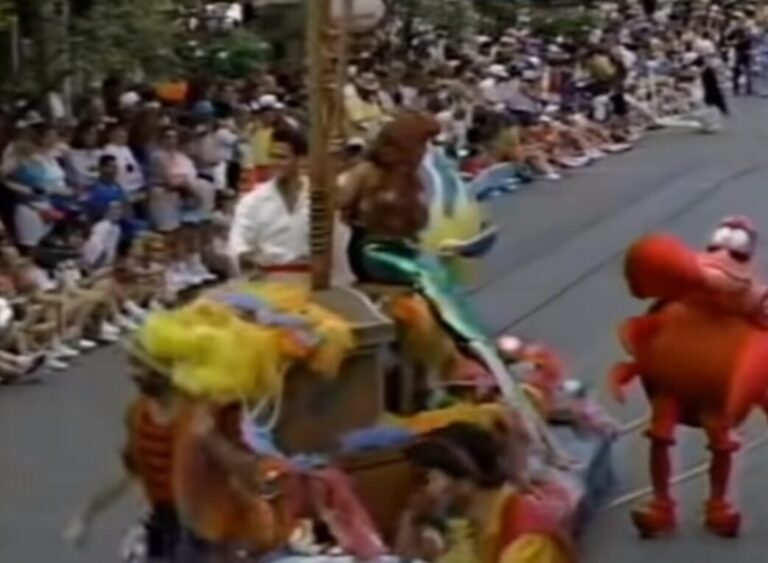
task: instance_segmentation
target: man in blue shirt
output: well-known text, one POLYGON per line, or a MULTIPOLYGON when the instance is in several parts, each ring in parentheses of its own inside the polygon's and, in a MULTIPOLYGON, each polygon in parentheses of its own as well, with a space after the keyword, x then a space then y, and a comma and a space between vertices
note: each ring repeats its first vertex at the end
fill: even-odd
POLYGON ((122 204, 126 213, 121 222, 122 233, 124 240, 130 240, 138 231, 142 230, 141 222, 133 218, 130 212, 130 201, 124 188, 117 182, 118 170, 118 161, 113 155, 103 155, 99 161, 99 177, 96 183, 89 188, 85 197, 85 209, 90 219, 95 222, 101 220, 115 203, 122 204))
POLYGON ((118 184, 117 179, 118 170, 117 159, 111 155, 103 155, 99 160, 99 176, 97 182, 88 189, 85 200, 85 209, 91 219, 97 221, 101 219, 113 203, 121 203, 127 206, 128 202, 127 194, 124 189, 118 184))

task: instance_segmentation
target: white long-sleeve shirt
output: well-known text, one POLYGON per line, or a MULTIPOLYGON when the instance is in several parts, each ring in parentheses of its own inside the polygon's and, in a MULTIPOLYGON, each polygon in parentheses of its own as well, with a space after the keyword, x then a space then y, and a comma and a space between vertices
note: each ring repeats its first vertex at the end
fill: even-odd
POLYGON ((289 265, 308 261, 310 256, 309 235, 309 181, 305 178, 294 209, 290 211, 274 180, 257 186, 237 203, 229 234, 228 249, 230 258, 237 264, 242 256, 249 256, 259 265, 264 267, 289 265))

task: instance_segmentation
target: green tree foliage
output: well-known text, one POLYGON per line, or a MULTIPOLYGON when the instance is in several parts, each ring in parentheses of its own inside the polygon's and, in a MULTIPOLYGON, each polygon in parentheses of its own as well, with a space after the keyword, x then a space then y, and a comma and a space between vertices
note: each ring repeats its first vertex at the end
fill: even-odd
POLYGON ((561 37, 569 41, 576 43, 586 40, 590 32, 595 26, 597 22, 594 15, 587 12, 576 11, 568 12, 567 11, 558 14, 548 15, 542 12, 532 19, 532 27, 534 31, 538 36, 551 38, 561 37))
POLYGON ((199 76, 215 76, 227 78, 239 78, 248 76, 266 65, 271 57, 271 51, 268 44, 252 31, 241 29, 198 40, 192 39, 183 44, 177 52, 187 74, 199 76))
POLYGON ((519 7, 519 3, 514 0, 473 0, 473 5, 479 16, 481 30, 485 33, 492 35, 498 35, 516 23, 519 7))
POLYGON ((161 74, 178 64, 175 48, 180 38, 181 30, 176 24, 174 12, 161 2, 154 0, 93 0, 89 9, 71 21, 70 28, 71 61, 75 67, 88 73, 101 74, 141 70, 149 75, 161 74))
POLYGON ((450 36, 456 38, 465 37, 473 31, 475 27, 477 14, 471 0, 420 0, 417 14, 419 18, 427 21, 439 28, 447 31, 450 36))

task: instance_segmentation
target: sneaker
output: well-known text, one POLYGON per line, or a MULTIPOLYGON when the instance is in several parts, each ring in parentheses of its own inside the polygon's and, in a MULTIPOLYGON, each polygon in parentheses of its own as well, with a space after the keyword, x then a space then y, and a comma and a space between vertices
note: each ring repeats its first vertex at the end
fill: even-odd
POLYGON ((580 168, 585 166, 589 164, 590 160, 588 156, 573 156, 569 157, 563 157, 559 159, 560 164, 568 168, 580 168))
POLYGON ((208 283, 217 280, 217 276, 214 274, 201 262, 194 267, 192 271, 198 278, 202 280, 202 283, 208 283))
POLYGON ((562 179, 562 176, 559 174, 554 172, 550 172, 545 175, 544 178, 551 181, 557 181, 562 179))
POLYGON ((625 152, 632 149, 632 144, 628 143, 613 143, 602 148, 606 152, 615 154, 618 153, 625 152))
POLYGON ((180 279, 182 283, 182 289, 185 289, 198 286, 205 282, 204 281, 203 277, 197 267, 192 265, 185 265, 183 269, 180 273, 180 279))
POLYGON ((50 356, 45 359, 44 366, 47 369, 55 371, 63 371, 69 369, 70 365, 62 360, 51 356, 50 356))
POLYGON ((119 327, 124 330, 129 331, 134 331, 138 330, 139 326, 136 322, 127 317, 123 316, 120 316, 115 319, 119 327))
POLYGON ((176 292, 180 291, 186 288, 186 283, 187 283, 185 270, 179 265, 172 265, 166 270, 165 279, 166 285, 169 291, 176 292))
POLYGON ((134 302, 129 300, 123 306, 126 313, 135 320, 141 321, 148 315, 148 311, 140 306, 134 302))
POLYGON ((592 160, 598 160, 603 158, 607 155, 606 154, 598 149, 591 149, 587 154, 588 157, 592 160))
POLYGON ((55 346, 52 352, 53 356, 59 359, 72 359, 77 357, 81 354, 79 351, 64 344, 60 344, 55 346))
POLYGON ((46 358, 44 354, 35 354, 33 355, 19 356, 19 367, 24 375, 32 374, 45 364, 46 358))
POLYGON ((90 351, 98 348, 98 344, 92 340, 86 339, 81 339, 77 345, 78 349, 82 351, 90 351))
POLYGON ((116 325, 106 321, 101 323, 99 332, 102 334, 107 333, 120 336, 118 335, 121 333, 121 329, 116 325))
POLYGON ((98 340, 103 343, 107 344, 111 344, 116 343, 120 341, 120 335, 112 332, 106 331, 101 331, 98 336, 98 340))

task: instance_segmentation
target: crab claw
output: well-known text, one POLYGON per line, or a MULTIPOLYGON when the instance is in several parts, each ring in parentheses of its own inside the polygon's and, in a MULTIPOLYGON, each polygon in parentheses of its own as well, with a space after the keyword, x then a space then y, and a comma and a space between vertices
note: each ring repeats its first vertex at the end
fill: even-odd
POLYGON ((635 297, 642 299, 677 299, 704 287, 704 281, 696 253, 676 238, 666 235, 649 235, 634 243, 628 251, 625 261, 625 276, 631 292, 635 297))

